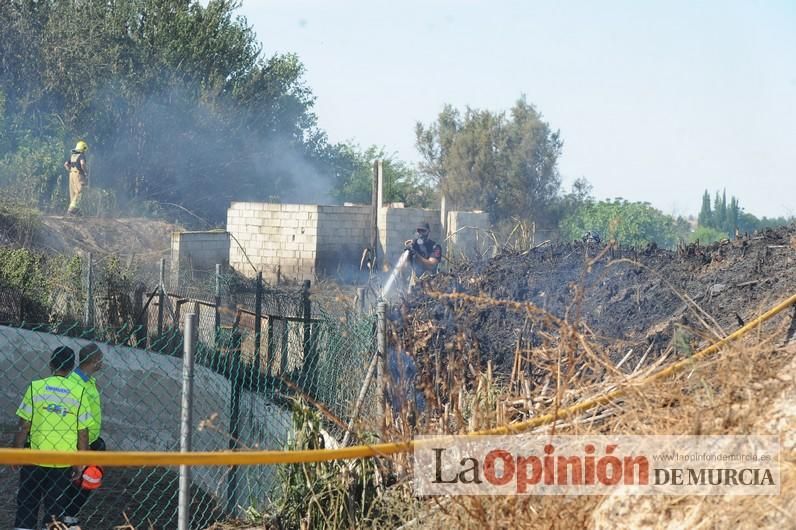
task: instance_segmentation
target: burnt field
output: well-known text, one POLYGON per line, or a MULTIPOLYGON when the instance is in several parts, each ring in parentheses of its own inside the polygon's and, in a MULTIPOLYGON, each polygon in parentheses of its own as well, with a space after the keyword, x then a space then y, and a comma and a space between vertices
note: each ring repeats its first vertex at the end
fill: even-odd
POLYGON ((728 333, 796 290, 796 227, 790 226, 708 246, 691 244, 672 251, 655 248, 635 249, 580 243, 546 245, 523 252, 510 252, 436 276, 405 298, 393 316, 392 339, 395 348, 412 356, 423 379, 453 390, 452 377, 440 377, 441 372, 459 372, 459 380, 472 380, 491 363, 496 377, 514 381, 524 374, 538 380, 536 372, 549 374, 550 349, 564 347, 571 368, 586 350, 614 363, 627 356, 631 367, 643 357, 651 361, 663 355, 683 356, 728 333))

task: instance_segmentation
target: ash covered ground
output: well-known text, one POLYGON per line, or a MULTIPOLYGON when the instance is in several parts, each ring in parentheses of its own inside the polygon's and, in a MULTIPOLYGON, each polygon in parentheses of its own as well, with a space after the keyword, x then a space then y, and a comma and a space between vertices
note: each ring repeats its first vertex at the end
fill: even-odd
POLYGON ((521 253, 504 253, 484 262, 472 263, 434 277, 405 297, 394 319, 392 336, 397 348, 412 355, 422 372, 439 369, 453 362, 471 366, 468 371, 482 370, 489 360, 498 375, 506 376, 511 372, 518 347, 531 352, 556 335, 555 326, 522 310, 489 302, 485 299, 529 303, 570 324, 584 334, 615 361, 632 349, 637 356, 649 350, 650 359, 676 348, 677 329, 689 330, 686 339, 690 348, 702 347, 717 336, 730 332, 796 291, 796 226, 788 226, 704 247, 694 243, 672 251, 655 248, 633 249, 575 242, 549 245, 521 253), (460 293, 483 298, 479 302, 445 297, 439 293, 460 293))

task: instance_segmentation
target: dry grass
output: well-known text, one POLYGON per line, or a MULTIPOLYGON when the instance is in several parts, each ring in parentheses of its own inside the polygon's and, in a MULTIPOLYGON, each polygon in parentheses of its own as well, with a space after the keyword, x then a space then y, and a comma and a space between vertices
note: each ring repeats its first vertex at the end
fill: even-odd
MULTIPOLYGON (((589 413, 581 419, 600 418, 595 421, 569 421, 553 427, 560 434, 610 433, 615 434, 775 434, 789 428, 792 436, 785 441, 782 494, 778 497, 459 497, 425 502, 422 514, 407 522, 411 528, 765 528, 796 528, 796 487, 793 430, 796 426, 796 404, 792 398, 796 393, 793 376, 796 371, 795 348, 777 347, 769 342, 752 339, 738 343, 714 356, 696 363, 687 371, 640 388, 629 384, 625 397, 611 405, 589 413)), ((587 395, 597 389, 590 382, 581 395, 587 395)), ((551 432, 553 428, 549 427, 537 432, 551 432)))
MULTIPOLYGON (((566 406, 622 388, 622 396, 577 416, 563 418, 534 432, 540 433, 581 434, 662 435, 783 434, 782 491, 778 497, 631 496, 549 497, 463 497, 416 499, 413 493, 410 455, 397 455, 386 462, 397 482, 383 491, 368 519, 358 521, 361 528, 548 528, 552 529, 665 528, 796 528, 796 355, 796 346, 781 346, 790 320, 781 316, 715 354, 697 360, 675 375, 640 384, 641 380, 674 362, 679 353, 675 344, 664 352, 637 352, 616 357, 622 345, 612 345, 613 353, 597 345, 589 327, 577 321, 579 292, 566 319, 556 318, 526 304, 485 299, 465 301, 469 303, 500 304, 525 316, 527 325, 545 338, 542 345, 517 344, 512 372, 499 377, 468 354, 468 336, 455 337, 445 349, 449 355, 420 374, 429 409, 423 414, 405 408, 392 415, 382 433, 385 439, 406 440, 416 433, 460 433, 490 428, 559 411, 566 406)), ((404 337, 393 336, 394 347, 405 352, 432 343, 432 324, 418 322, 409 348, 404 337)), ((719 333, 707 315, 702 329, 688 330, 692 341, 705 344, 719 333)), ((242 523, 218 523, 207 530, 249 530, 266 527, 242 523)), ((699 313, 701 309, 689 300, 692 312, 699 313)), ((462 295, 442 295, 454 301, 462 295)), ((381 430, 381 426, 371 425, 373 431, 381 430)))
MULTIPOLYGON (((780 316, 718 352, 697 360, 672 376, 649 381, 646 377, 673 363, 677 358, 724 335, 724 330, 691 299, 679 294, 701 327, 682 331, 689 338, 663 352, 637 352, 615 361, 622 344, 612 345, 614 355, 594 344, 592 331, 577 318, 584 291, 579 289, 566 316, 561 320, 529 304, 456 294, 429 293, 452 303, 454 311, 464 311, 464 304, 500 306, 525 316, 525 328, 533 328, 545 339, 540 346, 517 344, 510 378, 495 379, 490 366, 479 372, 478 356, 468 354, 472 340, 466 330, 434 353, 436 359, 420 369, 420 376, 429 410, 416 427, 406 421, 412 415, 402 410, 388 426, 388 437, 405 440, 413 433, 464 433, 549 414, 557 414, 562 408, 621 388, 623 396, 577 416, 537 429, 536 433, 582 434, 663 435, 784 434, 781 495, 777 497, 716 497, 694 496, 670 497, 465 497, 435 498, 419 502, 411 496, 411 464, 407 455, 396 456, 393 466, 405 481, 400 488, 384 496, 393 504, 401 498, 413 511, 399 510, 392 515, 408 528, 796 528, 796 380, 796 347, 781 346, 790 320, 780 316)), ((396 349, 427 356, 436 332, 431 322, 416 321, 403 328, 413 330, 411 339, 394 335, 396 349)))
MULTIPOLYGON (((637 352, 615 361, 619 345, 611 353, 597 346, 587 325, 571 323, 577 313, 577 296, 567 320, 556 318, 525 304, 484 299, 466 301, 481 304, 499 304, 525 315, 527 324, 544 333, 544 344, 532 347, 518 343, 512 373, 497 378, 489 365, 482 371, 474 359, 458 352, 466 352, 469 338, 457 336, 446 349, 452 354, 421 375, 429 410, 417 418, 416 411, 404 409, 392 414, 383 434, 386 439, 407 439, 416 433, 460 433, 490 428, 559 411, 566 406, 619 389, 625 390, 621 397, 577 416, 565 418, 535 431, 539 433, 651 435, 678 434, 703 435, 784 433, 781 495, 777 497, 707 497, 703 496, 611 497, 462 497, 418 499, 413 496, 410 455, 396 455, 388 463, 398 482, 384 491, 369 519, 359 521, 361 528, 593 528, 796 528, 796 383, 796 347, 780 345, 789 323, 783 316, 710 356, 698 360, 676 374, 639 385, 639 381, 676 361, 676 345, 663 352, 637 352)), ((718 334, 710 318, 704 318, 704 329, 689 329, 692 340, 705 344, 718 334)), ((431 343, 434 331, 430 323, 416 323, 414 341, 421 349, 431 343)), ((214 526, 213 530, 262 528, 244 525, 214 526)), ((394 347, 412 351, 405 342, 395 342, 394 347)))

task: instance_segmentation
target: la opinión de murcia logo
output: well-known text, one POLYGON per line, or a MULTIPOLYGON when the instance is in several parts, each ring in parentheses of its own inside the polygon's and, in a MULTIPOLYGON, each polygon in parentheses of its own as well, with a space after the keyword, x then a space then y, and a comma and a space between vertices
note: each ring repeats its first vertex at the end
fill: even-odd
POLYGON ((655 478, 654 485, 664 485, 669 484, 677 486, 776 486, 771 469, 745 468, 740 469, 726 468, 704 468, 700 469, 686 468, 654 468, 654 474, 655 478))
POLYGON ((617 448, 617 444, 610 444, 605 447, 605 455, 596 455, 597 450, 595 444, 586 444, 583 449, 584 455, 555 455, 555 446, 547 443, 543 448, 544 456, 530 455, 515 455, 504 449, 495 449, 487 453, 482 463, 475 457, 462 458, 457 465, 462 469, 457 473, 443 473, 443 466, 447 469, 455 468, 456 464, 442 466, 446 448, 432 448, 435 455, 435 476, 432 482, 441 484, 466 483, 480 484, 485 481, 496 486, 504 486, 515 481, 518 494, 528 492, 528 486, 542 483, 548 485, 593 485, 599 483, 603 485, 614 485, 622 483, 626 485, 638 484, 645 485, 649 484, 650 468, 649 460, 644 456, 627 456, 620 458, 612 454, 617 448))
POLYGON ((620 490, 635 494, 691 493, 708 495, 725 494, 776 494, 771 488, 779 489, 779 471, 771 457, 771 452, 778 453, 778 441, 771 437, 762 441, 748 437, 684 437, 650 436, 606 437, 618 443, 598 443, 591 437, 555 437, 557 441, 546 440, 543 444, 527 443, 527 437, 484 437, 475 441, 469 438, 438 445, 421 443, 415 451, 415 482, 418 495, 453 494, 528 494, 577 495, 610 493, 620 490), (491 443, 493 438, 502 443, 491 443))

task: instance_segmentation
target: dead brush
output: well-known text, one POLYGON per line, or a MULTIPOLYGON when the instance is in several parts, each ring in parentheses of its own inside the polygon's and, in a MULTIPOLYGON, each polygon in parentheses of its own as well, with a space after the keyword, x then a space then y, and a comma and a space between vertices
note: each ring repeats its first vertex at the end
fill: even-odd
MULTIPOLYGON (((580 388, 584 395, 602 392, 619 384, 626 390, 621 399, 583 414, 533 431, 538 433, 581 434, 599 433, 628 434, 684 434, 703 435, 777 433, 777 418, 766 419, 765 411, 794 391, 792 372, 796 367, 793 354, 796 349, 779 346, 786 325, 781 325, 765 337, 751 337, 723 349, 718 355, 700 360, 672 377, 651 382, 642 387, 635 384, 636 377, 608 382, 603 386, 586 380, 581 388, 578 381, 570 381, 573 390, 580 388)), ((454 525, 458 528, 691 528, 793 528, 796 509, 796 458, 791 450, 786 454, 781 472, 784 479, 779 497, 507 497, 453 497, 440 502, 433 500, 425 503, 423 511, 409 527, 416 528, 438 528, 454 525)), ((795 414, 791 409, 791 421, 796 423, 795 414)), ((540 409, 556 409, 553 404, 540 409)))
MULTIPOLYGON (((646 379, 679 358, 688 358, 698 347, 726 334, 714 318, 690 298, 660 278, 684 302, 684 311, 697 326, 666 324, 677 331, 663 350, 653 342, 642 352, 627 351, 622 341, 601 341, 581 319, 581 305, 586 295, 583 278, 591 266, 587 264, 564 318, 558 318, 532 304, 457 293, 427 292, 429 296, 446 302, 454 320, 457 313, 477 313, 480 307, 501 307, 524 314, 526 321, 515 349, 510 380, 494 381, 491 365, 481 359, 478 342, 467 330, 446 338, 445 348, 434 347, 442 338, 441 330, 421 320, 403 327, 409 334, 401 344, 420 363, 419 384, 430 404, 425 423, 417 424, 417 432, 465 432, 549 414, 555 418, 561 408, 622 389, 623 393, 586 412, 562 418, 533 432, 556 434, 764 434, 773 430, 761 422, 761 412, 769 409, 775 397, 794 389, 792 377, 788 383, 781 376, 794 356, 780 345, 788 323, 767 322, 739 343, 724 345, 719 352, 700 359, 668 378, 646 379), (522 341, 532 328, 538 341, 522 341)), ((655 498, 565 497, 459 497, 426 500, 418 514, 405 522, 407 528, 437 528, 451 526, 459 528, 655 528, 676 525, 679 516, 697 524, 696 513, 710 521, 707 527, 793 527, 796 491, 792 475, 784 481, 781 499, 750 497, 739 503, 725 497, 655 498), (611 513, 639 513, 626 524, 611 513)), ((793 471, 792 454, 782 470, 784 477, 793 471)), ((609 251, 605 249, 591 263, 601 259, 609 251)), ((759 301, 759 309, 765 309, 766 301, 759 301)))

